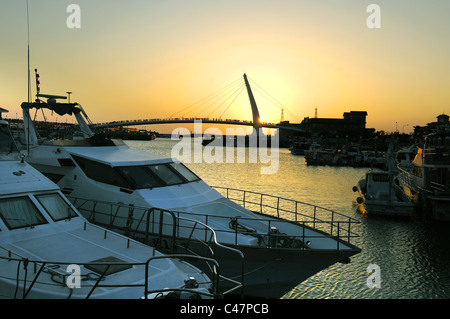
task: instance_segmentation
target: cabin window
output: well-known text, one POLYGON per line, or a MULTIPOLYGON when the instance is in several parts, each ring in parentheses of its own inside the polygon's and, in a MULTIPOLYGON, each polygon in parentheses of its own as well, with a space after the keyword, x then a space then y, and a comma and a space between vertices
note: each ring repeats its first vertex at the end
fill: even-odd
POLYGON ((29 197, 16 197, 14 198, 9 198, 0 200, 0 216, 5 224, 10 229, 14 229, 34 226, 47 223, 47 222, 43 216, 32 202, 29 197))
POLYGON ((132 189, 141 189, 175 185, 197 181, 200 179, 185 166, 181 163, 175 163, 170 163, 141 166, 134 166, 118 167, 116 168, 131 186, 132 189))
POLYGON ((51 193, 53 194, 49 194, 39 195, 35 196, 44 208, 54 221, 59 221, 65 219, 69 219, 78 216, 74 210, 71 207, 60 195, 56 193, 51 193))
POLYGON ((191 171, 184 165, 181 163, 170 163, 171 168, 172 167, 180 174, 189 182, 196 181, 198 181, 200 178, 191 171))
POLYGON ((175 171, 171 169, 169 165, 161 164, 157 165, 152 165, 147 167, 167 185, 171 185, 180 184, 184 182, 184 181, 181 176, 177 175, 175 171))
POLYGON ((151 172, 144 166, 131 166, 127 167, 119 167, 117 168, 130 183, 132 185, 131 189, 137 189, 150 188, 164 186, 164 183, 151 172))
POLYGON ((115 169, 108 165, 76 156, 72 155, 75 160, 79 166, 88 177, 96 181, 120 187, 126 188, 130 188, 129 184, 123 176, 118 173, 115 169))
POLYGON ((373 174, 373 181, 378 182, 388 182, 389 180, 389 175, 387 174, 373 174))

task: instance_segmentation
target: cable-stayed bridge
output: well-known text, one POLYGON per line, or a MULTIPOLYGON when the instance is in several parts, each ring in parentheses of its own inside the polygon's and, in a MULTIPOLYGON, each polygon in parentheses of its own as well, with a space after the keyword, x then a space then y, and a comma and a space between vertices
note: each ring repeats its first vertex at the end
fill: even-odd
MULTIPOLYGON (((106 123, 97 123, 94 127, 104 128, 145 125, 168 124, 184 124, 191 123, 220 124, 244 126, 251 126, 258 130, 260 128, 280 129, 300 132, 304 131, 300 128, 287 125, 271 123, 264 123, 260 122, 260 114, 255 99, 246 74, 244 74, 244 82, 249 97, 252 113, 252 120, 222 119, 222 115, 226 112, 242 91, 244 87, 239 86, 236 81, 226 87, 203 99, 201 105, 217 97, 217 96, 225 91, 232 92, 224 99, 214 109, 207 117, 190 117, 180 116, 176 117, 172 116, 168 118, 161 118, 130 120, 115 121, 106 123), (223 111, 220 117, 209 117, 212 113, 224 105, 224 103, 231 101, 227 107, 223 111)), ((182 111, 188 112, 195 104, 174 114, 175 115, 182 111)))

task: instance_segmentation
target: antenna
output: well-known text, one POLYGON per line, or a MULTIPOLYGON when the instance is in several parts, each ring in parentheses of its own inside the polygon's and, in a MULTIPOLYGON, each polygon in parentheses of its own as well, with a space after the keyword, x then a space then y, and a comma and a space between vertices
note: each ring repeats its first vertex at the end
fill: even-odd
POLYGON ((318 110, 316 106, 315 111, 315 118, 319 117, 318 116, 318 110))
POLYGON ((26 1, 27 13, 27 49, 28 69, 28 101, 30 104, 31 100, 31 87, 30 68, 30 36, 29 17, 29 11, 28 0, 26 1))
MULTIPOLYGON (((32 102, 31 101, 31 88, 30 67, 30 37, 29 16, 29 11, 28 0, 26 0, 27 18, 27 49, 28 69, 28 103, 32 102)), ((28 123, 27 128, 27 154, 31 153, 30 152, 30 117, 28 113, 27 120, 28 123)), ((25 121, 25 117, 23 120, 25 121)))
POLYGON ((38 73, 37 74, 37 69, 35 69, 36 85, 36 96, 38 96, 40 92, 40 84, 39 77, 40 77, 38 73))

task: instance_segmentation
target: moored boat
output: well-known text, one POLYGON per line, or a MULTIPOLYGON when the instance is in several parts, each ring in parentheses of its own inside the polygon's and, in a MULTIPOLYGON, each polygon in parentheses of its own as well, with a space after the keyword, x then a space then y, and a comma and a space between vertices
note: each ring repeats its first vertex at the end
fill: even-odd
POLYGON ((353 191, 358 192, 360 197, 357 198, 357 203, 364 205, 364 212, 371 214, 385 215, 402 216, 411 216, 414 211, 414 205, 410 198, 406 195, 396 181, 394 175, 385 171, 378 171, 370 170, 358 181, 357 185, 353 187, 353 191))
POLYGON ((450 133, 446 131, 442 131, 426 135, 423 147, 418 147, 415 156, 410 165, 406 166, 398 166, 400 172, 399 177, 401 184, 409 196, 414 199, 417 207, 427 215, 430 219, 442 221, 450 221, 450 152, 450 133))
MULTIPOLYGON (((255 209, 249 209, 248 197, 252 192, 239 191, 244 197, 244 201, 239 204, 208 185, 178 160, 132 149, 120 140, 110 140, 95 134, 83 118, 83 113, 76 103, 39 102, 22 104, 29 154, 27 161, 58 184, 84 216, 96 223, 129 233, 132 227, 133 237, 143 239, 150 237, 157 241, 165 252, 184 251, 188 250, 198 254, 206 249, 192 238, 208 238, 211 234, 205 227, 213 229, 220 247, 214 256, 220 265, 221 273, 231 278, 240 279, 242 273, 245 280, 244 294, 252 297, 279 298, 303 280, 337 262, 347 261, 361 250, 351 243, 355 236, 354 227, 359 221, 336 212, 296 201, 289 201, 290 209, 276 204, 275 214, 265 210, 275 206, 262 203, 265 197, 273 201, 273 196, 256 194, 260 201, 255 209), (61 113, 74 114, 84 135, 84 140, 38 141, 28 110, 36 107, 57 110, 61 113), (180 218, 178 222, 163 222, 160 211, 180 218), (162 229, 165 235, 162 239, 155 236, 151 229, 162 229), (245 260, 242 266, 242 254, 245 260)), ((279 204, 284 199, 276 198, 279 204)), ((221 288, 229 289, 226 283, 221 288)))
MULTIPOLYGON (((40 299, 79 298, 107 299, 174 298, 211 298, 218 295, 217 287, 202 271, 181 259, 162 254, 154 248, 88 222, 61 192, 58 186, 24 161, 24 155, 19 154, 9 133, 6 121, 0 120, 1 170, 0 190, 0 298, 40 299)), ((215 261, 204 258, 203 260, 212 263, 215 261)))

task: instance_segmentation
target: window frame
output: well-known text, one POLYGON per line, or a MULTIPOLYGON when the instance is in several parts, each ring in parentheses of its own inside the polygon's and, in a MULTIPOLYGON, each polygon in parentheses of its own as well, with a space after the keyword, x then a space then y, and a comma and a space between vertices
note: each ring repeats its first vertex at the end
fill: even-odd
POLYGON ((34 194, 34 197, 37 201, 39 203, 54 222, 58 222, 64 220, 71 220, 72 218, 79 217, 79 216, 72 206, 72 205, 67 202, 59 192, 55 192, 51 193, 34 194), (44 205, 44 203, 38 198, 41 196, 47 196, 49 195, 55 195, 59 197, 67 206, 71 211, 73 213, 69 216, 63 217, 58 219, 54 217, 52 213, 49 211, 48 207, 44 205))
POLYGON ((32 228, 42 225, 49 224, 49 222, 45 216, 42 212, 36 205, 36 204, 33 200, 29 195, 20 195, 22 196, 9 197, 0 199, 0 202, 3 201, 18 199, 24 199, 30 203, 37 213, 37 217, 38 215, 42 221, 42 222, 31 224, 27 224, 15 227, 11 226, 6 217, 4 216, 2 211, 0 209, 0 217, 5 226, 10 230, 15 230, 19 229, 32 228))

